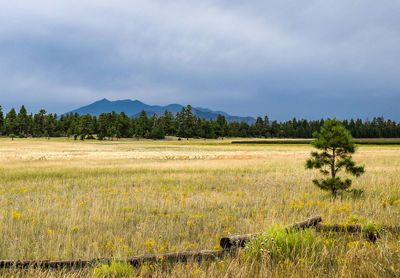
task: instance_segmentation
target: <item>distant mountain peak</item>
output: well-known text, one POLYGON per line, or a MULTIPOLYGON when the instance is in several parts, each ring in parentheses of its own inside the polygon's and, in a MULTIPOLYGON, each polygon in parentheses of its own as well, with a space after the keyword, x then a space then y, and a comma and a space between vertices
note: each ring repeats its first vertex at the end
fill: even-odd
MULTIPOLYGON (((136 117, 143 109, 149 115, 157 114, 158 115, 162 115, 166 109, 175 115, 178 112, 180 112, 183 106, 179 104, 170 104, 166 106, 153 105, 149 105, 137 100, 126 99, 122 100, 111 101, 105 98, 93 103, 74 110, 65 114, 73 113, 77 113, 80 115, 89 114, 93 116, 98 116, 102 113, 109 113, 113 111, 117 113, 123 112, 131 117, 136 117)), ((216 120, 219 114, 224 115, 227 121, 234 121, 251 123, 255 122, 255 119, 251 117, 232 116, 225 112, 221 111, 214 111, 208 108, 192 107, 193 114, 200 118, 211 119, 216 120)))
POLYGON ((109 103, 112 101, 107 100, 109 99, 104 98, 100 100, 95 102, 96 103, 109 103))

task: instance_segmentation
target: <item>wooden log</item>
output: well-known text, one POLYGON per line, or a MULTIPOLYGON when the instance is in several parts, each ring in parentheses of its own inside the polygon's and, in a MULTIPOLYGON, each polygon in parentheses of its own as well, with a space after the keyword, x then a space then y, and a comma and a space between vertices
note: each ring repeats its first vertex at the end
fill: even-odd
POLYGON ((387 226, 385 225, 381 227, 382 231, 388 232, 396 234, 400 234, 400 226, 387 226))
POLYGON ((315 226, 322 221, 322 217, 318 215, 317 216, 311 217, 303 221, 296 223, 285 228, 288 233, 291 230, 296 230, 308 228, 315 226))
POLYGON ((368 240, 375 242, 379 239, 381 238, 378 232, 379 231, 373 231, 366 229, 362 229, 364 228, 360 225, 356 224, 327 224, 319 223, 316 227, 316 231, 321 232, 332 232, 353 233, 364 233, 368 240))
MULTIPOLYGON (((351 233, 368 232, 368 229, 364 229, 361 225, 357 224, 329 224, 319 223, 315 226, 317 231, 326 232, 346 232, 351 233)), ((396 233, 400 233, 400 226, 390 226, 384 225, 379 228, 376 229, 385 232, 396 233)))
MULTIPOLYGON (((221 248, 228 250, 233 248, 244 247, 247 242, 256 237, 261 235, 263 233, 259 233, 255 234, 248 234, 238 235, 227 237, 221 238, 220 243, 221 248)), ((321 216, 314 216, 303 221, 290 225, 285 228, 287 232, 297 229, 303 229, 311 227, 317 225, 317 223, 321 222, 322 220, 321 216)))
POLYGON ((138 266, 144 263, 157 263, 168 262, 172 263, 179 262, 186 262, 192 260, 198 261, 220 257, 226 254, 226 251, 222 250, 203 250, 201 251, 181 252, 162 254, 158 254, 138 256, 124 259, 114 259, 108 258, 88 260, 55 261, 44 260, 40 261, 29 260, 27 261, 20 261, 6 260, 0 261, 0 268, 26 268, 30 267, 39 268, 79 268, 91 265, 95 265, 101 263, 109 263, 113 261, 118 262, 124 262, 134 266, 138 266))
POLYGON ((326 224, 320 223, 316 226, 316 230, 320 232, 331 232, 354 233, 364 233, 368 240, 375 242, 379 239, 381 238, 379 233, 380 232, 378 231, 395 233, 400 232, 400 227, 394 226, 382 226, 379 230, 374 230, 364 229, 361 225, 355 224, 326 224))
POLYGON ((256 237, 261 235, 261 233, 256 233, 258 234, 250 234, 238 235, 227 237, 221 238, 220 241, 220 246, 225 250, 227 250, 238 247, 244 247, 247 242, 256 237))
POLYGON ((157 255, 146 255, 127 259, 127 262, 133 265, 139 265, 145 262, 149 263, 166 262, 174 263, 177 262, 186 262, 190 260, 201 261, 205 259, 210 259, 220 257, 227 253, 223 250, 201 250, 203 251, 198 251, 182 252, 172 253, 157 255))
POLYGON ((348 224, 344 225, 338 224, 329 224, 319 223, 314 227, 316 227, 316 231, 321 232, 340 232, 357 233, 361 232, 363 230, 361 225, 353 224, 348 224))
POLYGON ((370 241, 375 242, 379 239, 381 238, 379 232, 386 232, 393 233, 395 234, 400 233, 400 226, 381 226, 380 229, 374 230, 364 229, 361 225, 355 224, 327 224, 319 223, 316 227, 316 231, 323 232, 336 232, 359 233, 365 233, 365 235, 370 241))
POLYGON ((104 260, 87 260, 65 261, 56 261, 42 260, 38 261, 32 260, 23 261, 19 260, 4 260, 0 261, 0 268, 25 268, 32 267, 36 268, 40 267, 47 268, 51 268, 74 267, 83 267, 87 265, 92 264, 104 262, 108 262, 106 259, 104 260))

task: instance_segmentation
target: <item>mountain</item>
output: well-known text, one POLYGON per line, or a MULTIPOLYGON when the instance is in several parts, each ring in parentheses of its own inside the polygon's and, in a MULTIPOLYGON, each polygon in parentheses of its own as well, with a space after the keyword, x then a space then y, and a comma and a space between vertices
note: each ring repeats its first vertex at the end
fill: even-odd
MULTIPOLYGON (((137 100, 123 100, 111 101, 106 99, 102 99, 86 106, 84 106, 66 113, 66 114, 73 113, 77 113, 80 115, 89 114, 93 116, 98 116, 102 113, 108 113, 114 111, 117 113, 125 112, 128 116, 133 117, 137 117, 143 109, 150 116, 154 114, 162 115, 166 109, 174 115, 178 112, 180 112, 183 106, 179 104, 171 104, 166 106, 150 105, 144 103, 137 100)), ((226 120, 229 122, 235 121, 240 122, 254 123, 255 119, 251 117, 247 117, 233 116, 226 113, 222 111, 215 111, 205 108, 197 107, 192 108, 193 114, 200 118, 213 119, 213 120, 217 119, 218 114, 225 116, 226 120)))

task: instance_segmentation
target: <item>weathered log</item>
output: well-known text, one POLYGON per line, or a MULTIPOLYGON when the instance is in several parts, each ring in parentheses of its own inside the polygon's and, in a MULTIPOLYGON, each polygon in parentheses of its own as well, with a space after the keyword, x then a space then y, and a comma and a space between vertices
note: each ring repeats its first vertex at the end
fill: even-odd
POLYGON ((47 268, 51 268, 74 267, 83 267, 90 264, 102 263, 103 262, 108 262, 106 259, 102 260, 98 259, 100 260, 87 260, 65 261, 56 261, 42 260, 38 261, 32 260, 23 261, 19 260, 4 260, 0 261, 0 268, 25 268, 32 267, 36 268, 40 267, 47 268))
POLYGON ((353 224, 329 224, 319 223, 314 227, 316 227, 316 231, 321 232, 338 232, 357 233, 362 232, 362 230, 363 230, 361 225, 353 224))
POLYGON ((389 226, 383 225, 385 226, 381 226, 381 230, 387 232, 393 233, 396 234, 400 234, 400 226, 389 226))
POLYGON ((333 232, 354 233, 364 233, 368 240, 375 242, 379 239, 381 238, 378 231, 376 230, 372 230, 364 229, 361 225, 355 224, 326 224, 320 223, 316 226, 316 230, 319 232, 333 232))
POLYGON ((100 263, 123 262, 130 264, 134 266, 138 266, 144 263, 155 263, 168 262, 172 263, 177 262, 184 262, 192 260, 198 261, 220 257, 227 253, 223 250, 201 250, 203 251, 183 252, 160 254, 146 255, 121 259, 114 259, 108 258, 88 260, 55 261, 44 260, 40 261, 29 260, 27 261, 20 261, 6 260, 0 261, 0 268, 26 268, 30 267, 39 268, 79 268, 91 265, 95 265, 100 263))
POLYGON ((291 230, 296 230, 308 228, 315 226, 322 221, 322 217, 318 215, 307 219, 303 221, 296 223, 285 228, 288 233, 291 230))
MULTIPOLYGON (((317 231, 326 232, 346 232, 351 233, 368 232, 372 232, 367 229, 363 228, 361 225, 357 224, 329 224, 319 223, 315 226, 317 231)), ((396 233, 400 233, 400 226, 391 226, 383 225, 376 229, 385 232, 396 233)))
MULTIPOLYGON (((240 247, 244 247, 247 242, 256 237, 261 235, 263 233, 258 233, 256 234, 248 234, 238 235, 227 237, 221 238, 220 243, 221 248, 228 250, 234 248, 240 247)), ((285 228, 287 232, 291 230, 298 229, 303 229, 311 227, 317 225, 317 223, 321 222, 322 220, 321 216, 314 216, 303 221, 290 225, 285 228)))
POLYGON ((223 256, 226 254, 226 250, 204 250, 200 251, 196 251, 180 252, 163 254, 155 255, 146 255, 137 257, 129 258, 125 261, 135 266, 139 265, 146 262, 148 263, 167 262, 173 263, 178 262, 186 262, 190 260, 201 261, 207 259, 211 259, 223 256))
POLYGON ((316 231, 321 232, 336 232, 359 233, 365 233, 366 236, 369 240, 374 242, 381 238, 380 237, 379 231, 383 232, 396 233, 394 234, 400 233, 400 226, 381 226, 379 229, 375 230, 371 230, 363 228, 361 225, 355 224, 328 224, 318 223, 316 226, 316 231))
POLYGON ((261 235, 261 233, 256 233, 258 234, 250 234, 238 235, 227 237, 221 238, 220 241, 220 247, 224 249, 225 250, 227 250, 238 247, 244 247, 247 242, 254 238, 261 235))

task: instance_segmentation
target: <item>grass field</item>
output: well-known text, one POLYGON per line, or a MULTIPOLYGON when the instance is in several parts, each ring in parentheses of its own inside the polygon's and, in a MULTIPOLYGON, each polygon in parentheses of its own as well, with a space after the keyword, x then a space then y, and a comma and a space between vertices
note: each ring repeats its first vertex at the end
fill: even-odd
MULTIPOLYGON (((302 144, 310 144, 314 139, 279 139, 273 138, 275 139, 247 139, 233 140, 232 143, 235 144, 289 144, 293 145, 302 144)), ((355 138, 354 141, 357 145, 392 145, 397 146, 395 145, 400 145, 400 138, 355 138)))
MULTIPOLYGON (((400 146, 361 146, 353 158, 366 168, 366 174, 353 181, 353 188, 365 190, 364 196, 356 197, 349 194, 332 201, 328 193, 315 188, 310 181, 319 174, 304 169, 304 163, 311 150, 309 145, 234 145, 230 140, 148 141, 123 140, 115 141, 78 141, 63 139, 0 139, 0 259, 26 260, 31 259, 84 259, 106 257, 122 258, 135 255, 189 250, 218 249, 219 238, 226 235, 267 231, 276 238, 275 243, 257 241, 235 257, 227 257, 221 260, 198 263, 167 265, 144 265, 136 269, 125 265, 112 265, 116 270, 129 276, 156 277, 286 277, 290 276, 373 277, 400 277, 400 239, 398 235, 384 234, 375 245, 365 241, 362 235, 326 235, 308 231, 288 236, 279 232, 281 227, 320 213, 325 223, 366 223, 372 222, 389 225, 400 225, 400 146), (272 248, 273 254, 268 253, 264 246, 272 248)), ((104 276, 110 269, 105 266, 94 266, 81 270, 50 271, 34 269, 24 270, 0 270, 0 276, 104 276)))

